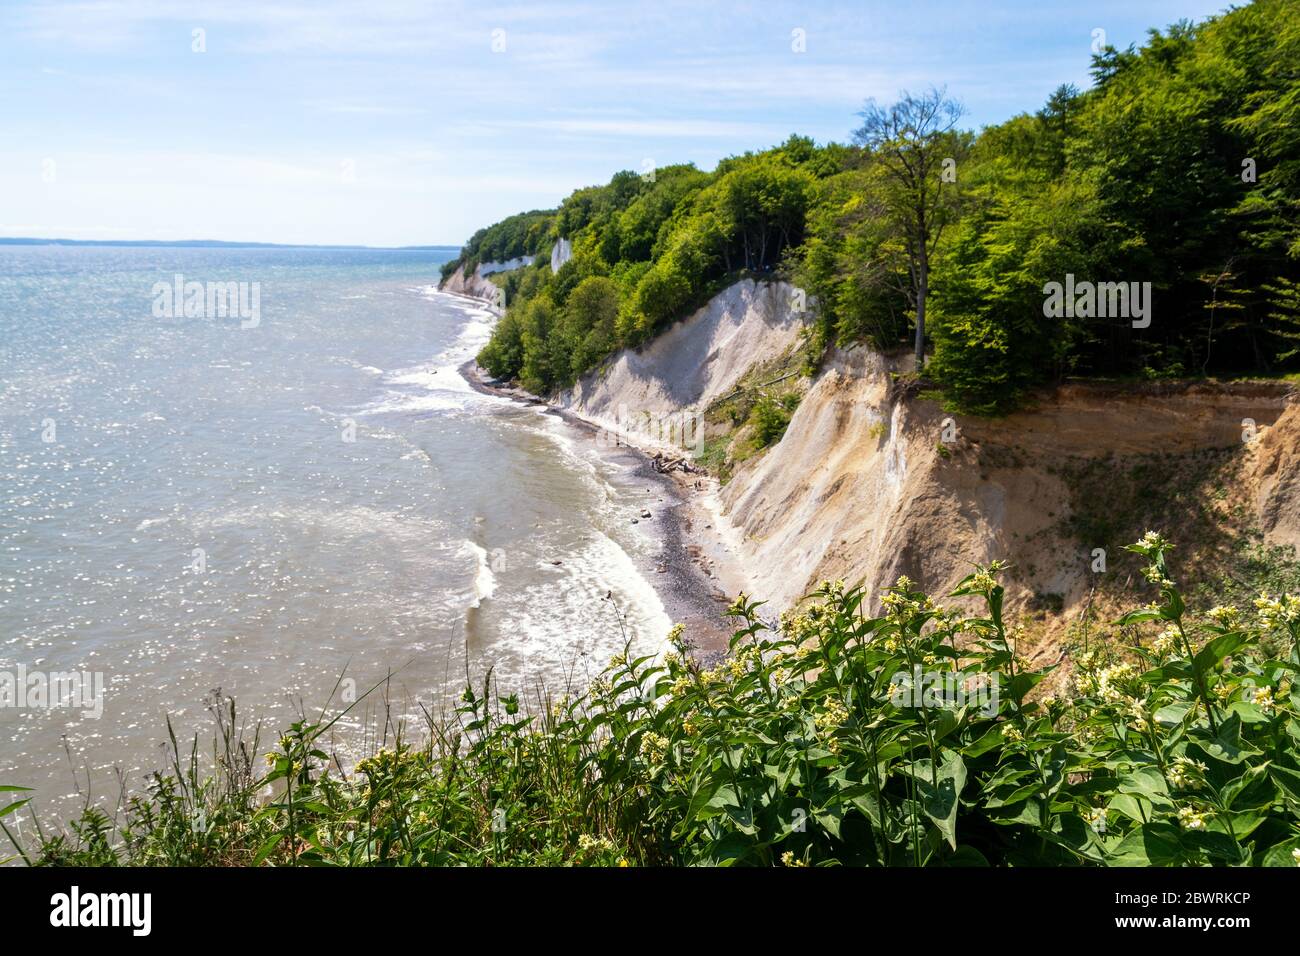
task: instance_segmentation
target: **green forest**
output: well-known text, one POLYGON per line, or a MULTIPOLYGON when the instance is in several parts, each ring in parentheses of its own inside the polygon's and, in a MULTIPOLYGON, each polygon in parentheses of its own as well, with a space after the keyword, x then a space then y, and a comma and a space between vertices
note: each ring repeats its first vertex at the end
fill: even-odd
POLYGON ((1091 89, 1060 86, 1039 110, 975 132, 962 127, 962 108, 941 89, 902 95, 894 105, 867 104, 848 143, 820 145, 797 134, 770 150, 723 159, 711 173, 686 164, 615 175, 607 185, 578 189, 555 210, 524 212, 477 232, 443 273, 531 253, 534 265, 500 275, 509 308, 479 360, 491 373, 543 394, 568 385, 618 348, 639 345, 740 277, 783 278, 804 289, 813 306, 806 346, 812 369, 831 347, 866 342, 883 351, 925 348, 924 378, 954 411, 990 415, 1015 409, 1036 388, 1076 376, 1124 379, 1284 376, 1300 369, 1300 14, 1293 0, 1262 0, 1205 21, 1152 30, 1142 48, 1107 48, 1093 57, 1091 89), (1044 314, 1045 286, 1081 283, 1150 284, 1144 322, 1080 306, 1059 317, 1044 314), (548 251, 561 236, 573 242, 573 257, 552 275, 548 251))

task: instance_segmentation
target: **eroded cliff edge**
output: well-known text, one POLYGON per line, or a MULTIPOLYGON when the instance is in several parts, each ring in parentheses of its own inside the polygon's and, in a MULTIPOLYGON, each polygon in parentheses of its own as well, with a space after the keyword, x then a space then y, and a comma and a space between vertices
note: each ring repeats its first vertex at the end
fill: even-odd
MULTIPOLYGON (((1225 554, 1249 539, 1269 547, 1300 548, 1300 416, 1293 387, 1280 382, 1069 384, 1039 395, 1033 407, 997 421, 949 415, 907 374, 912 360, 858 347, 830 352, 810 379, 785 372, 780 388, 798 390, 802 397, 780 441, 735 465, 726 484, 714 488, 718 530, 730 543, 746 589, 779 609, 790 607, 822 579, 862 582, 874 600, 903 573, 938 595, 947 592, 979 562, 1011 560, 1008 593, 1012 606, 1067 619, 1085 605, 1132 586, 1135 567, 1121 547, 1150 525, 1179 541, 1179 557, 1190 571, 1222 565, 1225 554)), ((747 388, 761 391, 775 372, 792 369, 805 321, 790 285, 748 280, 738 283, 640 349, 622 350, 557 398, 560 406, 604 428, 702 415, 710 445, 738 427, 711 414, 719 402, 747 388)), ((680 436, 632 428, 632 440, 650 449, 669 450, 680 436)))

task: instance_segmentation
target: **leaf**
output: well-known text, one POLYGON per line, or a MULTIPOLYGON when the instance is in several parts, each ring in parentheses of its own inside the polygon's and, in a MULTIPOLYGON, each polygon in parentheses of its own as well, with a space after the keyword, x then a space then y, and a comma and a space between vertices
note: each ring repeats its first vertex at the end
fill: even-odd
POLYGON ((707 802, 706 806, 720 809, 728 807, 739 807, 740 803, 733 785, 724 785, 717 790, 707 802))
POLYGON ((1186 609, 1184 601, 1178 590, 1171 590, 1165 589, 1169 596, 1166 607, 1161 610, 1162 616, 1171 621, 1176 621, 1182 617, 1186 609))
POLYGON ((684 815, 684 820, 689 821, 706 818, 717 814, 713 812, 705 813, 705 809, 709 804, 717 790, 721 785, 721 781, 714 779, 707 779, 704 783, 693 795, 684 815))
POLYGON ((960 794, 966 782, 966 767, 960 755, 953 751, 944 751, 943 760, 938 769, 936 779, 931 779, 931 763, 928 759, 918 760, 909 771, 916 783, 923 812, 933 821, 952 849, 956 850, 956 835, 955 828, 960 794))
POLYGON ((1116 794, 1108 803, 1108 809, 1117 811, 1140 825, 1149 822, 1154 814, 1154 808, 1150 802, 1131 794, 1116 794))
POLYGON ((1140 675, 1140 680, 1149 684, 1158 684, 1173 680, 1189 679, 1192 674, 1192 667, 1184 660, 1171 660, 1163 665, 1147 671, 1140 675))
POLYGON ((1141 609, 1126 613, 1116 621, 1116 626, 1125 626, 1131 624, 1160 619, 1162 615, 1158 611, 1146 609, 1141 609))
POLYGON ((1022 824, 1036 827, 1042 824, 1042 806, 1040 800, 1025 800, 1013 814, 1006 809, 996 809, 989 813, 989 817, 993 822, 1002 825, 1009 825, 1022 824))
POLYGON ((995 725, 977 740, 965 747, 964 751, 967 756, 976 757, 1001 745, 1003 738, 1001 725, 995 725))
POLYGON ((741 861, 747 856, 755 851, 756 847, 753 841, 738 833, 730 832, 712 843, 708 851, 708 856, 716 866, 732 866, 741 861))
POLYGON ((1259 865, 1267 867, 1282 867, 1295 868, 1295 861, 1291 854, 1293 849, 1300 847, 1300 840, 1291 840, 1284 843, 1276 845, 1267 850, 1260 859, 1259 865))
POLYGON ((985 856, 976 849, 968 845, 963 845, 945 859, 941 861, 941 865, 949 867, 989 867, 990 863, 985 856))
POLYGON ((259 848, 253 860, 253 865, 257 866, 261 864, 279 844, 284 838, 284 833, 276 833, 263 843, 259 848))
POLYGON ((1250 724, 1267 723, 1271 718, 1256 704, 1238 700, 1230 703, 1227 708, 1229 712, 1239 717, 1243 723, 1250 724))
POLYGON ((25 798, 25 799, 13 802, 1 809, 0 810, 0 817, 3 817, 11 813, 16 811, 26 804, 30 803, 32 798, 25 798))
POLYGON ((1217 735, 1209 740, 1198 739, 1194 742, 1212 758, 1231 764, 1241 763, 1249 756, 1260 753, 1248 745, 1243 744, 1240 739, 1241 725, 1241 718, 1234 714, 1220 724, 1217 735))
POLYGON ((841 824, 843 817, 842 808, 837 806, 813 812, 813 820, 826 829, 835 839, 841 839, 841 824))
POLYGON ((946 708, 931 708, 930 713, 930 731, 936 741, 942 740, 958 726, 959 720, 954 712, 946 708))
POLYGON ((1289 768, 1273 764, 1270 768, 1270 774, 1275 783, 1296 801, 1300 802, 1300 772, 1289 768))
POLYGON ((1117 789, 1119 793, 1140 796, 1157 806, 1168 805, 1172 803, 1169 796, 1167 782, 1158 767, 1144 766, 1132 770, 1119 779, 1117 789))
POLYGON ((1181 723, 1193 706, 1192 702, 1188 701, 1170 703, 1160 708, 1155 712, 1154 717, 1157 723, 1167 726, 1175 726, 1181 723))
POLYGON ((1211 669, 1227 656, 1250 641, 1250 637, 1242 632, 1229 632, 1209 641, 1195 656, 1193 660, 1194 668, 1197 674, 1201 674, 1211 669))
POLYGON ((1023 700, 1030 690, 1048 676, 1056 664, 1041 671, 1017 673, 1009 683, 1008 690, 1012 699, 1018 702, 1023 700))
MULTIPOLYGON (((1250 787, 1265 777, 1270 767, 1270 761, 1264 761, 1248 768, 1239 776, 1220 787, 1220 798, 1224 807, 1232 807, 1239 796, 1250 787)), ((1255 795, 1255 806, 1262 806, 1272 802, 1276 795, 1272 788, 1266 787, 1260 789, 1266 791, 1261 795, 1258 791, 1255 795)))
POLYGON ((1043 783, 1036 778, 1008 792, 1005 790, 985 800, 985 806, 993 809, 1012 806, 1031 796, 1039 795, 1043 788, 1043 783))
POLYGON ((738 807, 729 807, 724 811, 738 831, 752 837, 757 834, 758 828, 755 823, 752 814, 738 807))
POLYGON ((1181 841, 1181 832, 1177 826, 1164 822, 1146 823, 1126 837, 1108 856, 1107 863, 1112 866, 1170 866, 1179 864, 1185 855, 1181 841))
POLYGON ((783 768, 769 764, 763 764, 764 774, 774 782, 778 790, 784 791, 793 786, 798 787, 802 786, 802 777, 800 765, 793 762, 783 768))
POLYGON ((1248 861, 1245 852, 1231 836, 1224 832, 1210 831, 1189 831, 1182 837, 1188 844, 1202 850, 1213 860, 1225 865, 1238 865, 1248 861))

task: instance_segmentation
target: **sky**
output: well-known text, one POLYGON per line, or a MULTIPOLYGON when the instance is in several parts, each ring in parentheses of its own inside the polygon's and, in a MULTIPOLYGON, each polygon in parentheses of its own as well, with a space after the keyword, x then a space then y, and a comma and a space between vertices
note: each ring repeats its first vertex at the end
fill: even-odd
POLYGON ((380 0, 0 0, 0 236, 129 240, 208 239, 312 244, 459 245, 477 229, 521 210, 553 207, 574 188, 606 182, 614 172, 688 161, 708 170, 722 157, 775 145, 794 132, 822 141, 848 141, 865 99, 889 102, 902 90, 941 86, 965 105, 973 129, 1037 108, 1063 82, 1086 87, 1093 44, 1142 44, 1148 28, 1213 15, 1224 0, 1097 0, 1087 3, 1041 0, 788 2, 523 2, 503 4, 380 0))

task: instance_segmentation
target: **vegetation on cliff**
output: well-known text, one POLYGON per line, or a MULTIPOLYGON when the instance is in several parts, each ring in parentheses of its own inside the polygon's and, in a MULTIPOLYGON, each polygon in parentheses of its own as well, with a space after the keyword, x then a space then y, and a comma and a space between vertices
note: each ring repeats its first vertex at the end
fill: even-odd
POLYGON ((976 570, 953 594, 983 607, 972 615, 941 608, 904 578, 883 597, 883 617, 865 613, 862 591, 826 584, 799 613, 766 622, 759 604, 740 597, 730 610, 738 625, 729 658, 707 670, 694 659, 680 629, 663 659, 617 657, 586 691, 570 699, 539 693, 531 712, 513 695, 497 696, 489 674, 479 687, 467 686, 453 721, 433 721, 421 746, 402 739, 345 771, 320 744, 331 721, 303 721, 289 728, 258 773, 251 746, 233 734, 234 714, 222 712, 214 778, 199 773, 196 744, 187 760, 173 737, 175 765, 123 808, 117 825, 99 809, 88 808, 69 834, 48 835, 22 854, 30 863, 112 865, 655 865, 1297 865, 1300 857, 1300 597, 1260 595, 1249 612, 1223 605, 1193 614, 1172 579, 1169 543, 1151 532, 1130 549, 1143 558, 1154 601, 1116 621, 1117 640, 1075 648, 1073 695, 1058 700, 1034 693, 1052 667, 1033 669, 1020 654, 1018 630, 1005 621, 998 565, 976 570))
POLYGON ((1163 377, 1281 373, 1300 367, 1300 81, 1300 22, 1288 0, 1259 0, 1205 21, 1152 32, 1142 49, 1106 49, 1094 58, 1092 89, 1059 88, 1041 110, 971 134, 943 121, 921 128, 917 117, 953 118, 952 104, 938 93, 905 98, 887 110, 870 104, 852 145, 818 145, 795 135, 775 149, 726 159, 711 173, 674 165, 647 175, 619 172, 608 185, 578 190, 555 211, 514 216, 476 235, 449 270, 489 258, 543 252, 559 236, 573 241, 573 258, 552 276, 547 258, 503 278, 509 311, 480 359, 491 371, 541 392, 568 385, 617 347, 641 344, 740 274, 786 274, 816 303, 810 349, 814 362, 827 345, 868 341, 880 349, 896 349, 913 339, 922 298, 930 360, 926 371, 954 410, 989 414, 1013 408, 1030 389, 1071 375, 1163 377), (1147 317, 1069 309, 1059 318, 1044 317, 1045 286, 1069 275, 1084 283, 1150 283, 1147 317), (924 176, 899 178, 899 157, 925 160, 924 176), (922 223, 915 216, 916 197, 930 205, 922 223))

